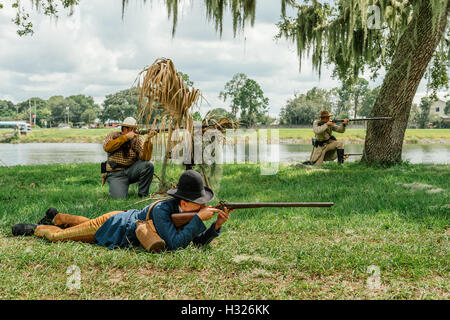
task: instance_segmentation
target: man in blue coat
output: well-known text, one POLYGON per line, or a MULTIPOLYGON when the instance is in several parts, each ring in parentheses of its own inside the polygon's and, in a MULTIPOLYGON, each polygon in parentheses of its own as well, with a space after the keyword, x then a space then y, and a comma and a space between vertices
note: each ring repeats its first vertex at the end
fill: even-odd
POLYGON ((154 203, 141 210, 117 211, 110 212, 92 220, 84 217, 65 214, 59 212, 53 208, 47 210, 46 215, 38 225, 32 224, 17 224, 12 227, 12 235, 29 235, 33 234, 53 242, 60 241, 78 241, 94 243, 110 248, 136 246, 142 245, 149 251, 157 252, 164 248, 171 250, 187 247, 192 241, 194 245, 204 245, 209 243, 220 234, 222 225, 229 219, 229 212, 226 208, 224 211, 205 205, 214 198, 214 192, 204 185, 201 175, 197 171, 187 170, 180 177, 177 187, 166 192, 173 198, 154 203), (171 214, 181 212, 197 212, 193 219, 181 229, 177 229, 171 219, 171 214), (144 221, 148 222, 149 227, 145 235, 139 238, 136 230, 138 221, 144 221), (216 212, 218 215, 216 221, 207 229, 203 222, 211 219, 216 212), (61 229, 65 226, 70 226, 66 229, 61 229))

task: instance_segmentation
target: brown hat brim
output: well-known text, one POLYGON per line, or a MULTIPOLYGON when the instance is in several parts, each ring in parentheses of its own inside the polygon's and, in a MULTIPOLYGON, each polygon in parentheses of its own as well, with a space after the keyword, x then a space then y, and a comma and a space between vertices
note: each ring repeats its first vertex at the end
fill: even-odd
POLYGON ((168 191, 167 190, 167 194, 173 197, 198 204, 205 204, 209 202, 214 199, 214 192, 209 188, 205 186, 204 189, 204 194, 202 195, 197 194, 193 195, 188 194, 179 190, 177 189, 179 188, 174 188, 168 191))

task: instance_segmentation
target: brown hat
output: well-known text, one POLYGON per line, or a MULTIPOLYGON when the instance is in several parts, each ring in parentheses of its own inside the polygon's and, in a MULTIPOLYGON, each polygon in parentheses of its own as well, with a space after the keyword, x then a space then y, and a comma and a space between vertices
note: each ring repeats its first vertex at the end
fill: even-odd
POLYGON ((330 111, 325 110, 321 112, 318 116, 320 118, 322 118, 334 116, 334 115, 329 112, 330 111))
POLYGON ((180 177, 177 187, 167 191, 167 195, 168 194, 176 198, 195 203, 200 204, 204 204, 210 201, 214 198, 214 192, 209 188, 205 186, 203 180, 201 176, 197 171, 193 170, 186 170, 180 177))

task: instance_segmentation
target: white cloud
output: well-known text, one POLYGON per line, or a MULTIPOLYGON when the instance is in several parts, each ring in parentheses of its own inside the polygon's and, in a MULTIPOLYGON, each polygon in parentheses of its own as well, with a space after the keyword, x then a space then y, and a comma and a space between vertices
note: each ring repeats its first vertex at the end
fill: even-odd
MULTIPOLYGON (((53 95, 69 96, 80 93, 93 96, 97 103, 102 102, 106 95, 130 87, 141 70, 159 57, 171 58, 178 69, 189 75, 195 87, 200 89, 210 105, 203 103, 201 109, 203 114, 211 107, 228 107, 218 97, 219 93, 235 73, 242 72, 259 83, 270 101, 270 112, 275 115, 294 93, 303 93, 315 86, 328 89, 339 85, 338 81, 332 79, 330 70, 323 66, 321 80, 312 68, 310 59, 303 59, 301 73, 298 67, 298 59, 294 45, 284 40, 273 41, 280 12, 279 1, 259 3, 254 28, 247 27, 244 32, 234 37, 229 13, 226 15, 222 37, 215 32, 213 23, 208 22, 201 2, 196 1, 183 7, 174 38, 171 33, 172 22, 168 20, 166 10, 160 1, 153 1, 145 5, 140 1, 131 1, 122 20, 121 1, 98 0, 94 1, 82 1, 71 18, 63 14, 55 21, 36 13, 32 13, 35 33, 33 37, 20 37, 16 35, 16 28, 10 21, 12 13, 11 9, 0 9, 0 78, 2 82, 0 97, 17 102, 36 96, 46 99, 53 95)), ((423 83, 418 91, 424 91, 423 83)))

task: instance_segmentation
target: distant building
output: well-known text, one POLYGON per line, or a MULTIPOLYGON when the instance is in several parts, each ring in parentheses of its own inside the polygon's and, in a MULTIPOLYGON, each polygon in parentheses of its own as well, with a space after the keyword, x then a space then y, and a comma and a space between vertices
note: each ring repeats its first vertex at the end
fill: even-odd
POLYGON ((450 123, 450 116, 444 116, 440 117, 445 121, 443 122, 450 123))
POLYGON ((120 125, 121 121, 113 120, 109 119, 105 121, 104 124, 105 127, 109 127, 114 128, 120 125))
POLYGON ((446 102, 440 99, 436 100, 431 106, 430 111, 430 120, 432 120, 443 119, 445 116, 445 110, 446 102))
POLYGON ((0 121, 0 128, 11 128, 13 129, 20 128, 20 132, 26 134, 32 130, 31 127, 31 126, 28 122, 22 121, 0 121))

